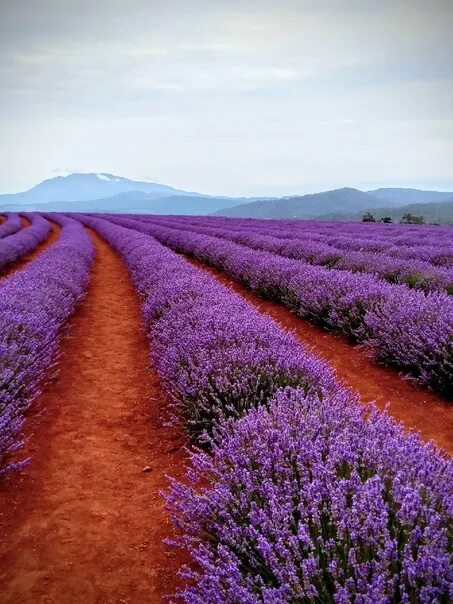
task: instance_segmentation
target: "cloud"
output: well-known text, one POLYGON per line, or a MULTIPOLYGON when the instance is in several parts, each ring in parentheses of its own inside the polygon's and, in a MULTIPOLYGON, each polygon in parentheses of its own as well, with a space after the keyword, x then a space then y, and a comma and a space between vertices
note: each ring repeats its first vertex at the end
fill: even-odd
POLYGON ((194 0, 189 3, 179 0, 79 1, 4 2, 0 8, 0 190, 21 189, 49 175, 56 162, 79 166, 80 170, 123 174, 138 177, 151 171, 162 181, 192 189, 229 193, 304 190, 336 183, 382 179, 415 178, 420 170, 446 180, 451 172, 445 156, 451 153, 453 109, 453 49, 449 24, 453 16, 453 3, 442 0, 424 3, 419 0, 336 0, 283 0, 279 3, 269 0, 194 0))

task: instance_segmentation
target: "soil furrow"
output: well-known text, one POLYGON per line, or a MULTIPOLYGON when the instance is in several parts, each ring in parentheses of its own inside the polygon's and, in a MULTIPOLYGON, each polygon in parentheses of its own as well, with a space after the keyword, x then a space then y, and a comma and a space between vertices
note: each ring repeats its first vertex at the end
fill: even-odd
POLYGON ((104 241, 94 234, 97 252, 87 296, 71 321, 70 330, 62 343, 58 375, 34 405, 27 422, 27 453, 33 456, 31 463, 22 473, 4 484, 0 490, 0 601, 5 604, 52 603, 163 603, 163 596, 173 591, 177 583, 176 572, 181 563, 180 554, 162 544, 162 540, 173 532, 159 491, 167 486, 166 474, 182 478, 185 455, 182 449, 183 438, 176 430, 164 426, 161 418, 164 400, 157 377, 148 367, 148 343, 140 328, 139 305, 124 265, 104 241))
POLYGON ((434 393, 424 388, 416 386, 403 378, 393 369, 379 365, 372 359, 363 347, 352 345, 345 337, 325 330, 293 314, 281 304, 263 299, 221 271, 205 265, 197 260, 186 258, 189 262, 213 275, 223 284, 229 286, 257 308, 261 312, 268 315, 285 328, 293 331, 301 343, 319 357, 325 360, 335 369, 337 376, 356 392, 364 403, 374 401, 382 409, 389 403, 389 413, 398 420, 402 421, 407 428, 419 431, 425 440, 432 440, 451 454, 453 453, 453 406, 434 393))

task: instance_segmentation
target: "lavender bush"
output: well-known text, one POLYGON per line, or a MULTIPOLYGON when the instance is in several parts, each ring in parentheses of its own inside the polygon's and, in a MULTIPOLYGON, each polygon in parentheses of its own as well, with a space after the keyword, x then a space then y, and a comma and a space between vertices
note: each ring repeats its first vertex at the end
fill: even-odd
POLYGON ((15 213, 7 213, 5 222, 0 225, 0 239, 6 237, 15 233, 21 229, 21 220, 19 215, 15 213))
POLYGON ((184 534, 182 541, 189 549, 196 564, 196 570, 186 569, 185 575, 192 581, 179 595, 189 604, 218 604, 359 603, 365 604, 416 603, 448 603, 453 597, 452 542, 453 464, 445 460, 432 446, 422 444, 417 436, 404 434, 403 429, 383 413, 361 407, 344 391, 325 397, 307 396, 299 390, 289 388, 277 393, 268 406, 252 410, 243 420, 225 424, 220 442, 214 443, 211 456, 202 453, 194 454, 190 485, 174 484, 169 499, 175 521, 184 534))
MULTIPOLYGON (((206 218, 206 224, 193 224, 183 218, 173 218, 165 220, 159 218, 156 222, 163 226, 178 227, 189 231, 225 239, 261 251, 266 251, 286 257, 305 261, 310 264, 350 271, 370 273, 391 283, 398 283, 427 292, 444 291, 453 295, 453 269, 436 266, 421 260, 399 258, 383 252, 356 250, 348 248, 339 249, 327 242, 314 240, 311 238, 290 239, 274 237, 264 232, 264 227, 259 231, 255 229, 231 229, 227 225, 210 226, 210 221, 206 218)), ((356 240, 351 238, 349 242, 353 249, 356 240)), ((145 222, 153 222, 152 218, 146 217, 145 222)))
POLYGON ((0 239, 0 269, 8 264, 13 262, 21 258, 26 254, 32 251, 40 243, 46 239, 51 229, 50 223, 42 216, 38 214, 29 214, 27 215, 31 222, 31 225, 22 229, 15 233, 3 239, 0 239))
POLYGON ((83 217, 82 221, 94 227, 124 257, 140 295, 154 362, 185 418, 189 431, 211 431, 211 454, 195 453, 188 485, 174 483, 168 499, 176 525, 182 530, 181 543, 188 548, 196 565, 184 572, 190 583, 178 596, 190 604, 274 604, 329 602, 344 603, 447 602, 452 595, 452 554, 453 468, 432 445, 423 445, 417 436, 404 433, 402 427, 376 409, 361 407, 351 393, 341 387, 324 366, 298 352, 291 337, 276 329, 230 291, 144 235, 95 218, 83 217), (270 375, 271 389, 256 381, 256 376, 270 375), (287 378, 297 376, 296 385, 287 378), (281 370, 288 373, 279 381, 281 370))
MULTIPOLYGON (((235 219, 200 217, 163 217, 146 215, 138 217, 142 220, 184 228, 210 228, 216 231, 224 231, 240 236, 270 236, 281 241, 283 245, 314 244, 328 245, 332 252, 358 252, 370 258, 375 254, 385 255, 398 260, 413 260, 418 263, 422 258, 425 265, 438 266, 453 268, 453 228, 449 226, 441 227, 411 227, 407 225, 389 225, 350 223, 302 221, 275 221, 252 219, 235 219)), ((130 218, 138 218, 132 214, 130 218)), ((272 245, 278 245, 275 240, 272 245)))
POLYGON ((327 366, 304 351, 294 338, 258 312, 240 297, 151 238, 104 221, 82 217, 83 222, 94 227, 123 257, 142 300, 142 311, 150 343, 153 364, 158 371, 178 413, 192 439, 197 440, 206 432, 210 433, 227 417, 242 417, 251 407, 266 403, 278 388, 290 385, 297 386, 307 392, 327 393, 339 386, 327 366))
POLYGON ((453 301, 448 295, 439 293, 425 294, 396 285, 391 285, 371 275, 359 274, 316 266, 278 256, 274 254, 252 250, 238 244, 213 237, 118 217, 110 220, 150 234, 176 251, 191 255, 224 271, 234 278, 242 281, 251 289, 268 298, 282 302, 297 314, 320 324, 325 328, 339 331, 356 341, 368 344, 374 351, 378 359, 394 365, 421 382, 449 398, 453 396, 452 350, 453 344, 453 301), (408 340, 412 346, 406 347, 408 340))
POLYGON ((24 268, 0 283, 0 479, 22 466, 24 462, 13 463, 10 455, 21 447, 20 431, 23 424, 23 415, 31 401, 39 393, 39 388, 56 358, 61 328, 67 320, 84 294, 88 281, 89 271, 93 257, 93 247, 89 238, 79 223, 67 218, 54 215, 53 219, 61 224, 62 230, 58 240, 24 268))

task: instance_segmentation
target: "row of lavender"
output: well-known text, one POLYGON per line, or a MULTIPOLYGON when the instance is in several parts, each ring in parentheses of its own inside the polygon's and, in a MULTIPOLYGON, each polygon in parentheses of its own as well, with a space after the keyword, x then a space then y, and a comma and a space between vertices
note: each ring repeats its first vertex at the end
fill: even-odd
POLYGON ((296 386, 307 392, 326 394, 338 386, 333 376, 324 364, 305 353, 295 339, 281 330, 278 326, 250 307, 240 296, 229 291, 208 274, 195 268, 152 238, 113 224, 105 220, 83 216, 78 219, 95 228, 120 254, 127 265, 143 303, 142 308, 147 332, 152 343, 152 360, 163 379, 166 390, 170 392, 178 417, 182 417, 188 432, 192 438, 197 439, 206 431, 211 434, 214 427, 228 416, 239 417, 250 407, 268 399, 277 388, 288 385, 296 386))
MULTIPOLYGON (((209 226, 210 220, 206 220, 206 224, 196 224, 181 218, 157 218, 146 217, 141 220, 184 229, 225 239, 256 249, 266 251, 287 257, 326 267, 374 274, 387 281, 426 291, 444 291, 453 295, 453 267, 437 266, 423 260, 406 259, 375 251, 359 251, 347 248, 341 249, 325 242, 319 241, 312 235, 298 239, 282 238, 266 233, 263 226, 260 230, 242 229, 231 229, 229 222, 217 223, 217 226, 209 226)), ((349 239, 350 248, 357 248, 356 239, 349 239)), ((453 263, 453 241, 446 253, 450 254, 453 263)), ((444 252, 443 257, 444 263, 448 260, 444 252)))
POLYGON ((34 250, 38 244, 44 241, 47 237, 51 229, 51 224, 45 218, 38 214, 28 214, 30 225, 0 240, 0 270, 9 264, 18 260, 28 253, 34 250))
POLYGON ((8 213, 5 218, 5 220, 0 226, 0 239, 1 239, 15 233, 20 230, 21 226, 21 220, 19 215, 15 213, 8 213))
MULTIPOLYGON (((14 462, 12 456, 21 446, 21 433, 25 412, 31 401, 37 394, 44 378, 49 374, 56 359, 61 329, 84 294, 88 281, 94 250, 89 238, 80 224, 65 216, 51 215, 51 219, 59 223, 62 228, 58 241, 25 267, 0 283, 0 479, 23 466, 28 461, 14 462)), ((44 217, 31 217, 35 226, 46 224, 46 233, 51 226, 44 217)), ((23 230, 32 230, 33 226, 23 230)))
POLYGON ((221 227, 227 228, 232 231, 245 230, 250 233, 257 233, 291 241, 310 241, 328 244, 338 250, 356 251, 372 253, 383 253, 391 257, 395 257, 401 260, 418 260, 422 257, 425 262, 438 266, 453 267, 453 228, 447 227, 432 231, 430 235, 423 237, 424 230, 410 233, 410 227, 402 227, 408 231, 399 231, 399 227, 389 226, 382 231, 378 226, 359 223, 344 223, 348 226, 342 230, 338 223, 329 223, 329 228, 324 227, 325 223, 306 221, 294 221, 289 223, 285 221, 272 221, 253 219, 241 219, 202 217, 182 217, 185 221, 193 225, 221 227))
MULTIPOLYGON (((326 242, 340 249, 360 250, 374 252, 385 252, 391 254, 402 254, 402 257, 418 259, 424 253, 450 251, 449 259, 451 263, 451 250, 453 231, 450 226, 440 227, 418 227, 353 223, 330 223, 310 221, 274 221, 254 219, 235 219, 215 217, 182 217, 192 224, 218 226, 224 225, 232 230, 245 229, 249 231, 265 232, 279 238, 286 239, 305 240, 309 238, 315 241, 326 242)), ((434 264, 443 263, 444 259, 440 253, 439 257, 434 257, 434 264)))
POLYGON ((188 486, 174 483, 169 502, 198 570, 185 572, 193 580, 180 596, 189 604, 243 604, 303 602, 442 602, 451 597, 451 550, 448 539, 448 524, 451 507, 453 468, 432 446, 422 444, 416 436, 407 434, 384 414, 370 408, 362 408, 352 394, 337 383, 328 368, 302 350, 293 338, 231 291, 148 236, 93 217, 80 218, 95 229, 123 256, 139 294, 153 361, 171 396, 174 410, 180 414, 193 440, 211 445, 210 453, 195 453, 188 486))
POLYGON ((371 275, 329 269, 281 257, 271 253, 253 250, 229 241, 178 229, 121 217, 112 217, 111 220, 153 236, 176 251, 188 254, 224 271, 232 277, 242 281, 251 289, 268 298, 282 302, 298 315, 345 334, 356 341, 365 343, 373 350, 377 360, 397 367, 422 383, 441 393, 448 399, 453 398, 453 306, 451 298, 445 294, 433 293, 426 295, 399 285, 391 285, 371 275))

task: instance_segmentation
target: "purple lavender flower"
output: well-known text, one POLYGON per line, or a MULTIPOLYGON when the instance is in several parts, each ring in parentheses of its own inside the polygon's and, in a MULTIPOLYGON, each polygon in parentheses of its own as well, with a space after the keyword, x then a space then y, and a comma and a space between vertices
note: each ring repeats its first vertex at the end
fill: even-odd
POLYGON ((0 226, 0 239, 6 237, 15 233, 21 229, 21 220, 19 215, 11 212, 6 214, 6 219, 0 226))
POLYGON ((142 311, 151 346, 151 359, 160 374, 178 416, 182 418, 189 435, 196 441, 205 432, 211 433, 226 417, 241 417, 252 407, 266 402, 278 388, 289 385, 297 386, 307 392, 327 392, 337 387, 337 381, 326 365, 307 353, 292 336, 284 331, 271 320, 263 316, 240 297, 151 238, 100 219, 80 217, 85 223, 93 226, 123 257, 142 300, 142 311))
POLYGON ((17 260, 33 250, 37 245, 46 239, 50 231, 51 226, 47 220, 38 214, 27 214, 31 222, 30 226, 24 228, 0 240, 0 269, 8 264, 17 260))
MULTIPOLYGON (((22 467, 27 460, 16 463, 10 461, 11 454, 19 449, 22 444, 20 434, 23 423, 23 415, 33 398, 38 394, 40 386, 48 374, 56 358, 61 329, 83 296, 87 285, 94 249, 88 236, 80 224, 69 218, 57 215, 48 216, 61 224, 62 230, 58 240, 25 267, 0 283, 0 479, 22 467)), ((44 223, 51 227, 43 217, 34 224, 44 223)))
POLYGON ((405 435, 401 426, 381 412, 359 406, 349 393, 341 391, 323 398, 288 388, 277 393, 268 406, 251 410, 245 418, 225 425, 221 442, 214 445, 211 456, 201 453, 193 455, 193 482, 187 486, 175 483, 168 498, 176 524, 183 532, 182 544, 189 548, 198 570, 185 570, 193 582, 180 594, 187 603, 332 602, 448 602, 453 579, 452 538, 453 465, 430 445, 423 445, 415 435, 405 435))
POLYGON ((159 225, 162 219, 152 223, 120 217, 110 217, 112 221, 149 234, 176 251, 188 254, 222 270, 234 278, 242 281, 251 289, 263 296, 283 302, 295 313, 318 323, 328 329, 338 330, 354 340, 369 345, 375 353, 377 360, 395 365, 424 384, 450 398, 453 394, 453 299, 445 293, 425 293, 411 290, 402 285, 391 285, 369 274, 327 268, 253 249, 214 237, 159 225))

